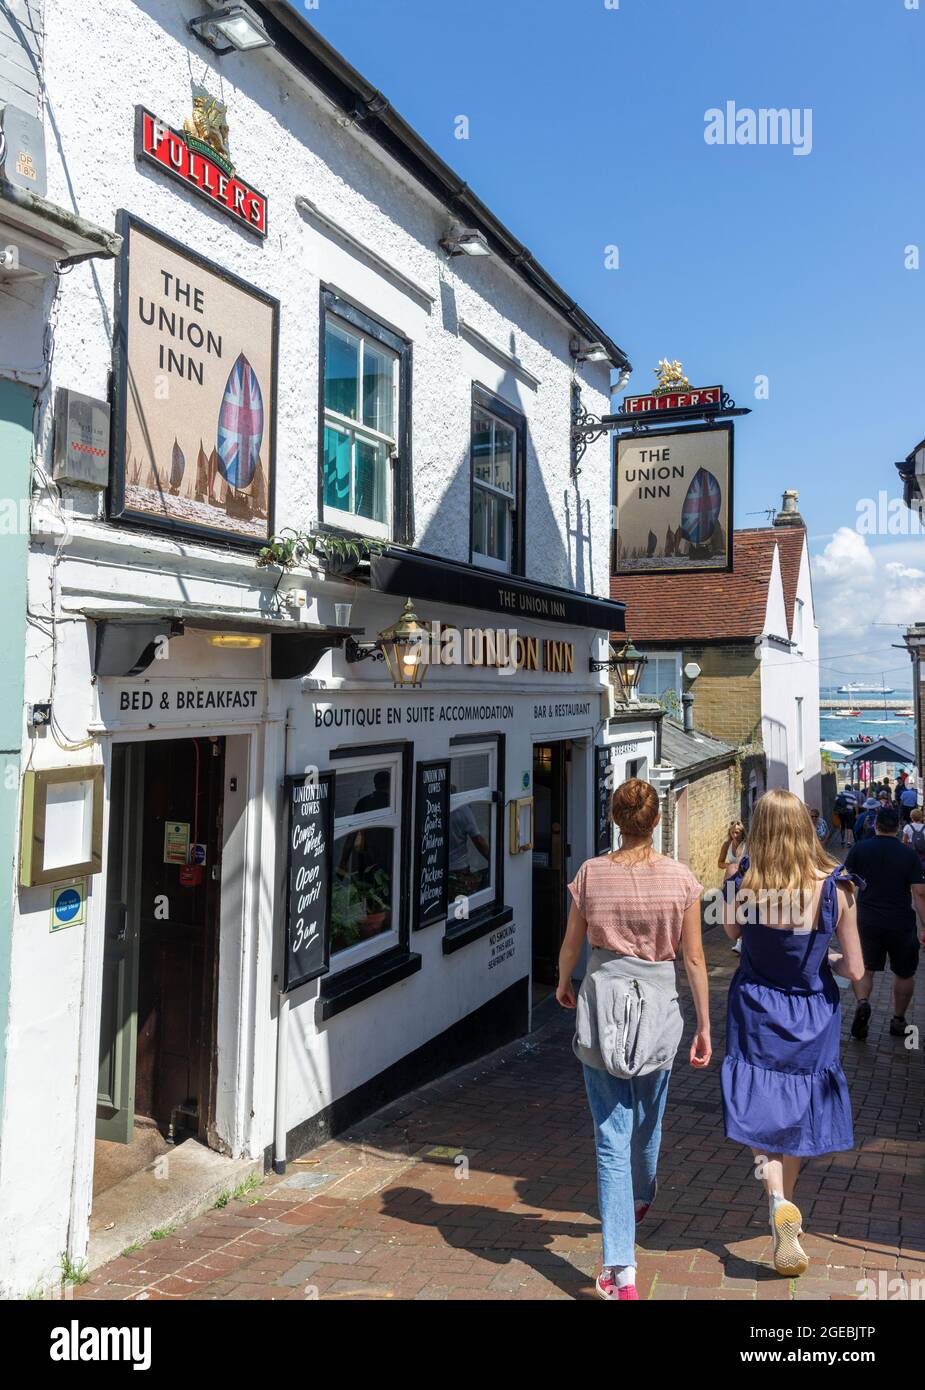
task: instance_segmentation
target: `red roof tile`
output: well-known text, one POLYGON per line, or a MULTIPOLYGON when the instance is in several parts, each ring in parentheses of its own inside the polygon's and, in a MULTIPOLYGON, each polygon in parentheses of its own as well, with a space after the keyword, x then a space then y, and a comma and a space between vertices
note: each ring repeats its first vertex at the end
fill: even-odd
POLYGON ((764 627, 775 545, 779 546, 788 623, 792 631, 794 603, 805 531, 801 528, 766 527, 746 529, 734 532, 733 572, 691 572, 675 575, 639 575, 611 577, 611 598, 626 603, 626 632, 638 643, 750 639, 760 635, 764 627))

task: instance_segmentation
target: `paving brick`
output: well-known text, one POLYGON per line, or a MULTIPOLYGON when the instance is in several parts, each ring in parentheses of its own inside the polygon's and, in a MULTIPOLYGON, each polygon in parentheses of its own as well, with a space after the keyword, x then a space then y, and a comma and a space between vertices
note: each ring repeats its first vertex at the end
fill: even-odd
MULTIPOLYGON (((572 1019, 547 1011, 527 1051, 520 1042, 450 1078, 436 1081, 312 1152, 309 1163, 290 1169, 332 1174, 330 1186, 308 1198, 269 1174, 259 1191, 263 1200, 236 1202, 198 1217, 170 1236, 111 1262, 74 1290, 74 1298, 298 1300, 534 1301, 594 1299, 593 1280, 600 1256, 593 1146, 582 1085, 569 1045, 572 1019), (434 1147, 468 1155, 470 1176, 461 1183, 450 1163, 427 1153, 434 1147)), ((889 1003, 881 979, 874 994, 875 1027, 865 1045, 844 1042, 843 1057, 854 1102, 857 1148, 805 1162, 797 1192, 811 1265, 802 1279, 784 1280, 772 1268, 766 1203, 749 1150, 722 1139, 716 1067, 703 1074, 678 1063, 666 1112, 657 1204, 639 1232, 637 1283, 641 1298, 659 1301, 853 1300, 864 1276, 925 1278, 925 1183, 922 1179, 921 1070, 884 1032, 889 1003)), ((712 985, 717 1053, 721 1056, 722 1001, 728 980, 728 948, 713 932, 706 937, 708 964, 719 967, 712 985)), ((925 1027, 925 1000, 914 1005, 925 1027)))

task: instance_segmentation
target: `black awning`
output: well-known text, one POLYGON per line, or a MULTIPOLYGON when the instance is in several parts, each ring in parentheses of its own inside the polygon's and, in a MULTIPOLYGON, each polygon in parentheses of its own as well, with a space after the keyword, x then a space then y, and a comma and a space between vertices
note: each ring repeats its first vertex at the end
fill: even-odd
POLYGON ((371 589, 401 597, 408 597, 484 610, 512 619, 525 619, 612 632, 625 632, 625 604, 478 568, 420 553, 388 548, 382 554, 370 556, 371 589))
POLYGON ((271 637, 270 676, 275 679, 290 679, 309 674, 327 650, 342 646, 345 639, 364 629, 299 623, 258 613, 183 605, 124 609, 87 607, 81 610, 85 617, 97 623, 93 663, 96 676, 138 676, 151 665, 163 641, 182 636, 186 630, 205 630, 271 637))

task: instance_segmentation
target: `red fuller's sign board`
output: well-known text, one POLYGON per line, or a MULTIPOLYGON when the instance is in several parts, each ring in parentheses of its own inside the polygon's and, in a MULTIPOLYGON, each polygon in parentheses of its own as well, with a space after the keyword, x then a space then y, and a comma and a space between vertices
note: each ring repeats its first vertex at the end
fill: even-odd
POLYGON ((640 414, 697 408, 705 409, 720 409, 723 398, 723 389, 720 385, 707 388, 690 388, 676 391, 656 392, 649 394, 625 397, 622 406, 622 414, 640 414))
MULTIPOLYGON (((154 164, 196 192, 239 224, 262 237, 267 235, 267 201, 265 197, 237 176, 229 159, 193 131, 179 131, 170 127, 146 109, 138 105, 136 109, 136 157, 154 164)), ((205 130, 206 136, 215 139, 214 135, 205 130)))

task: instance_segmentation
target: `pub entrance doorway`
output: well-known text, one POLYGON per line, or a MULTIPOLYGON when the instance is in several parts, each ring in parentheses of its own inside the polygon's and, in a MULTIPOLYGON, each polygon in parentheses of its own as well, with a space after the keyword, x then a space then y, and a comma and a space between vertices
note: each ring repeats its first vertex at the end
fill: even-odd
POLYGON ((118 1181, 172 1145, 192 1136, 208 1144, 214 1114, 216 1009, 225 739, 214 736, 113 744, 107 866, 94 1191, 118 1181), (137 1162, 116 1144, 137 1152, 137 1162))
POLYGON ((571 739, 534 744, 533 756, 534 838, 532 882, 532 964, 533 998, 536 1003, 554 989, 558 978, 558 958, 567 919, 567 872, 571 855, 569 840, 568 813, 572 747, 571 739))

